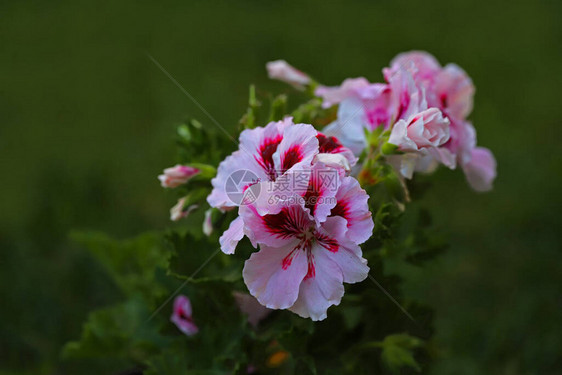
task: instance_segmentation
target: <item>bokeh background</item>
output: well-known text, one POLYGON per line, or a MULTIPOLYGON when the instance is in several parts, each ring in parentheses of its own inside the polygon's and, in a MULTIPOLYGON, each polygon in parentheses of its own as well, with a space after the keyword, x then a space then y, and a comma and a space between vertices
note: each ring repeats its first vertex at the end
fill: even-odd
POLYGON ((433 374, 562 374, 562 226, 558 216, 562 210, 561 106, 562 58, 562 2, 552 1, 349 1, 269 2, 247 1, 90 2, 68 1, 4 1, 0 3, 0 167, 3 174, 0 197, 0 373, 61 373, 59 354, 62 342, 78 337, 88 311, 118 300, 118 292, 100 266, 68 237, 72 230, 95 229, 120 238, 168 227, 168 210, 175 198, 160 187, 155 175, 175 162, 174 127, 186 117, 195 117, 212 128, 212 122, 148 59, 147 53, 155 57, 225 128, 233 128, 246 107, 248 83, 257 83, 259 90, 288 91, 287 86, 267 80, 264 63, 281 57, 327 84, 339 84, 345 77, 365 76, 374 82, 383 79, 380 70, 400 51, 419 49, 430 51, 443 63, 456 62, 473 77, 477 90, 472 120, 478 132, 478 143, 493 150, 498 160, 498 176, 493 193, 479 194, 470 191, 461 172, 439 171, 425 199, 438 227, 450 237, 451 249, 427 267, 413 271, 406 283, 406 292, 425 301, 435 309, 436 340, 440 358, 432 369, 433 374))

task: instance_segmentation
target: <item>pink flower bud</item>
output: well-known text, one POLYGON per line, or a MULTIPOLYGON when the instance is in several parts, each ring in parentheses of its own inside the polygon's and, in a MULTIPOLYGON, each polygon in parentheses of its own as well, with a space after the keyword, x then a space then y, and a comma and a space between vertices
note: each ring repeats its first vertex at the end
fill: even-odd
POLYGON ((203 223, 203 232, 206 236, 210 236, 211 235, 213 231, 212 216, 212 210, 214 209, 208 209, 205 213, 205 215, 203 223))
POLYGON ((178 200, 177 204, 173 206, 170 210, 170 219, 173 221, 177 221, 188 216, 188 215, 199 206, 195 205, 192 205, 186 208, 185 206, 186 204, 186 199, 185 197, 178 200))
POLYGON ((295 68, 283 60, 277 60, 266 63, 266 67, 268 74, 269 78, 279 80, 283 82, 287 83, 297 88, 302 88, 306 85, 310 83, 311 80, 309 76, 301 71, 295 68))
POLYGON ((423 148, 431 148, 440 146, 449 140, 449 127, 450 123, 448 119, 444 117, 440 110, 436 108, 430 108, 411 116, 408 120, 401 120, 396 123, 393 128, 389 139, 389 143, 397 145, 401 151, 411 152, 418 151, 423 148))
POLYGON ((170 188, 174 188, 179 186, 188 182, 191 178, 200 173, 199 169, 194 167, 179 165, 179 164, 173 167, 165 169, 163 174, 158 176, 158 178, 161 182, 162 187, 170 188))
POLYGON ((174 301, 173 312, 170 318, 171 322, 173 322, 181 332, 188 336, 193 336, 198 332, 198 328, 193 321, 191 304, 189 298, 183 295, 178 295, 174 301))

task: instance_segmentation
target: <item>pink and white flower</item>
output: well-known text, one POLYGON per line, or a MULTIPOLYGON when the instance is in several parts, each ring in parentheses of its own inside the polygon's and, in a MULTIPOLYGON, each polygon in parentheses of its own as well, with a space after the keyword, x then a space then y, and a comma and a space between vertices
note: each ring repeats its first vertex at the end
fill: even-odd
MULTIPOLYGON (((277 213, 283 208, 303 199, 309 189, 309 179, 313 172, 313 164, 320 164, 317 155, 331 155, 336 158, 327 160, 332 163, 331 167, 345 169, 354 165, 357 159, 350 150, 342 146, 336 138, 326 136, 317 132, 310 124, 293 124, 290 117, 282 121, 269 123, 266 127, 242 131, 240 138, 240 148, 219 165, 217 176, 211 181, 214 188, 207 200, 212 207, 217 207, 223 211, 251 203, 260 215, 273 214, 277 213), (239 171, 249 171, 254 176, 251 181, 247 181, 239 188, 243 193, 243 198, 235 202, 226 190, 227 181, 239 171)), ((244 222, 237 217, 220 238, 222 252, 229 254, 234 253, 237 243, 244 237, 244 222)), ((330 208, 321 205, 317 212, 325 218, 330 208)), ((326 160, 325 156, 320 156, 321 160, 326 160)))
POLYGON ((174 188, 184 184, 188 182, 192 178, 196 175, 200 173, 200 169, 189 166, 179 165, 179 164, 172 167, 168 168, 164 170, 164 173, 158 176, 162 187, 170 188, 174 188))
POLYGON ((314 320, 321 320, 325 318, 328 307, 339 304, 344 293, 343 282, 352 283, 362 281, 367 277, 369 269, 362 256, 360 247, 346 236, 348 230, 346 220, 339 216, 328 217, 322 224, 318 225, 301 206, 296 205, 289 208, 285 208, 278 214, 261 216, 250 206, 241 207, 241 214, 247 226, 251 228, 250 239, 260 245, 260 251, 255 253, 246 261, 243 272, 245 282, 250 292, 263 305, 272 309, 289 309, 304 317, 310 317, 314 320))
POLYGON ((269 78, 279 80, 286 83, 290 84, 296 88, 301 89, 308 85, 311 81, 310 77, 306 74, 290 65, 284 60, 277 60, 266 63, 266 67, 268 74, 269 78))
POLYGON ((358 245, 370 237, 374 226, 367 204, 368 196, 353 177, 342 177, 335 194, 336 203, 320 207, 314 204, 319 201, 311 198, 327 197, 331 194, 326 187, 327 181, 315 180, 314 173, 310 179, 313 190, 305 196, 304 204, 295 204, 289 207, 285 207, 277 214, 260 215, 252 205, 240 206, 240 214, 245 226, 246 233, 255 246, 259 245, 260 249, 247 260, 243 272, 244 280, 251 294, 263 305, 272 309, 289 309, 303 317, 309 317, 316 321, 324 319, 330 306, 339 304, 344 293, 343 282, 352 283, 362 281, 367 277, 369 269, 358 245))
MULTIPOLYGON (((403 150, 417 153, 400 156, 389 156, 389 161, 398 168, 403 176, 410 177, 414 171, 432 171, 439 162, 452 169, 460 165, 470 181, 474 181, 475 170, 489 171, 480 175, 488 182, 475 185, 490 186, 495 176, 491 171, 493 155, 487 155, 488 168, 475 168, 481 160, 476 161, 470 165, 473 154, 482 156, 484 154, 476 150, 476 134, 472 125, 466 118, 472 110, 475 89, 471 79, 461 68, 454 64, 449 64, 444 67, 429 53, 421 51, 414 51, 399 54, 391 62, 391 66, 382 70, 387 83, 370 83, 363 78, 345 80, 340 87, 319 87, 315 94, 323 98, 323 106, 339 104, 337 120, 322 130, 326 135, 335 136, 356 155, 360 154, 366 146, 364 129, 372 130, 379 126, 392 130, 392 144, 398 142, 403 150), (449 121, 449 138, 445 143, 440 142, 445 138, 444 126, 439 126, 439 146, 421 147, 411 138, 406 138, 409 119, 429 109, 436 115, 435 108, 443 112, 441 117, 449 121)), ((418 123, 412 130, 421 128, 418 123)), ((427 140, 418 139, 425 145, 427 140)))
POLYGON ((240 187, 241 191, 245 191, 251 186, 258 183, 269 182, 274 184, 278 178, 290 170, 308 167, 318 152, 318 142, 316 138, 317 132, 310 124, 293 124, 292 118, 288 117, 282 121, 269 123, 266 127, 260 127, 244 130, 240 136, 240 149, 236 151, 219 164, 217 175, 211 181, 213 189, 207 200, 210 205, 224 211, 237 207, 241 204, 242 200, 235 201, 227 194, 226 187, 227 181, 236 172, 245 170, 252 173, 255 179, 240 187))
POLYGON ((351 90, 332 89, 341 93, 341 102, 338 109, 338 119, 326 127, 323 131, 326 135, 334 136, 338 138, 344 146, 352 150, 355 155, 359 155, 366 146, 365 135, 365 129, 372 131, 381 126, 385 129, 390 129, 395 122, 400 119, 405 119, 427 108, 424 91, 416 85, 411 73, 404 69, 398 69, 389 74, 388 83, 365 83, 351 90))
POLYGON ((173 312, 170 318, 171 322, 173 322, 181 332, 188 336, 192 336, 196 334, 199 330, 195 324, 193 320, 191 303, 188 297, 183 295, 179 295, 175 298, 173 308, 173 312))

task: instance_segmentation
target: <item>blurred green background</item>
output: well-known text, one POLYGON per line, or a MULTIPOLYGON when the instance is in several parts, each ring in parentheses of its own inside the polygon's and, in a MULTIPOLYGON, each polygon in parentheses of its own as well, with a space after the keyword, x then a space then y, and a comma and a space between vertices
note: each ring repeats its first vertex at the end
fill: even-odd
POLYGON ((259 90, 289 91, 283 84, 267 80, 264 63, 281 57, 327 84, 339 84, 345 77, 364 76, 375 82, 383 79, 380 71, 398 52, 414 49, 429 50, 443 63, 456 62, 471 75, 477 88, 473 120, 480 144, 493 150, 498 160, 498 176, 493 193, 479 194, 470 191, 461 172, 438 171, 424 204, 434 213, 436 225, 450 237, 451 249, 428 267, 413 270, 406 284, 407 293, 427 301, 434 309, 440 360, 432 367, 433 374, 562 374, 562 257, 560 225, 562 168, 560 150, 562 111, 559 88, 562 81, 562 3, 554 1, 439 1, 430 2, 382 1, 325 2, 189 1, 162 2, 4 1, 0 4, 0 104, 0 166, 3 177, 0 200, 0 365, 2 373, 61 373, 59 354, 61 344, 78 336, 88 311, 114 301, 119 296, 103 270, 84 251, 69 241, 68 232, 77 229, 98 229, 120 238, 168 226, 168 207, 174 203, 173 195, 161 189, 156 177, 162 169, 175 163, 174 127, 187 116, 196 117, 212 128, 212 123, 146 56, 153 55, 224 127, 233 128, 246 107, 248 83, 257 83, 259 90))

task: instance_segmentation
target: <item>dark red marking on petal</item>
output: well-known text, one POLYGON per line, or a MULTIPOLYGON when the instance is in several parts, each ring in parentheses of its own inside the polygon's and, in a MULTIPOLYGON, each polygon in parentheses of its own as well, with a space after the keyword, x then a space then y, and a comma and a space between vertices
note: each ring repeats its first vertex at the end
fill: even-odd
POLYGON ((334 239, 325 235, 318 233, 317 232, 316 237, 316 238, 319 244, 323 247, 330 251, 336 253, 339 249, 339 243, 334 239))
POLYGON ((277 137, 264 139, 258 151, 259 155, 254 157, 257 162, 262 166, 270 179, 270 180, 274 181, 276 177, 276 173, 274 164, 272 156, 276 151, 280 142, 281 142, 283 138, 281 134, 276 136, 277 137))
POLYGON ((304 278, 304 280, 315 277, 315 273, 314 256, 312 253, 312 251, 308 250, 307 253, 307 258, 308 268, 307 273, 304 278))
POLYGON ((282 172, 280 173, 284 173, 293 166, 299 162, 303 159, 301 148, 299 145, 294 145, 286 151, 285 152, 282 159, 282 167, 281 165, 282 172))
POLYGON ((348 216, 349 211, 348 207, 346 203, 341 200, 337 202, 335 207, 331 210, 330 216, 340 216, 347 219, 347 214, 348 216))
POLYGON ((270 233, 280 238, 285 238, 294 237, 304 232, 309 223, 309 219, 305 217, 301 209, 293 209, 283 208, 282 211, 277 214, 273 214, 263 216, 263 220, 266 228, 270 233))
POLYGON ((443 108, 446 108, 447 106, 447 95, 448 94, 444 93, 440 95, 440 101, 443 108))
POLYGON ((303 195, 305 207, 309 209, 312 216, 314 215, 316 206, 319 200, 319 198, 322 194, 320 186, 320 182, 317 177, 315 173, 313 173, 309 181, 309 184, 304 196, 303 195))
POLYGON ((295 247, 286 257, 283 258, 282 263, 282 269, 285 270, 290 266, 298 248, 299 247, 295 247))
POLYGON ((191 316, 187 315, 183 308, 180 308, 178 312, 178 314, 180 318, 189 322, 193 322, 193 320, 191 316))
POLYGON ((321 133, 318 133, 317 138, 319 142, 319 153, 336 153, 340 152, 340 151, 343 146, 336 137, 330 136, 329 137, 321 133))

